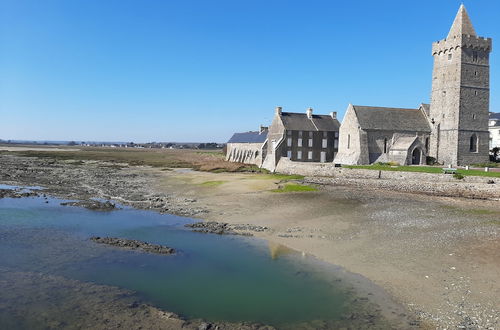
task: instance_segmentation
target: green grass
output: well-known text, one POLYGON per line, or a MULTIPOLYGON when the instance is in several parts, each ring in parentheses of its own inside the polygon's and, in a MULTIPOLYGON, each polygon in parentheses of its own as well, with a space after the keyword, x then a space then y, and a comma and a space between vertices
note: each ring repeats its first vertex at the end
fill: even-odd
MULTIPOLYGON (((429 173, 443 173, 442 167, 422 166, 391 166, 376 164, 371 165, 343 165, 342 168, 363 169, 373 170, 390 171, 414 172, 429 173)), ((473 176, 496 177, 500 177, 500 172, 485 172, 482 170, 470 170, 458 169, 456 172, 464 176, 473 176)))
POLYGON ((199 185, 204 186, 211 187, 218 186, 223 184, 228 181, 207 181, 202 183, 199 185))
POLYGON ((281 181, 301 180, 305 179, 304 178, 304 176, 300 175, 295 175, 277 174, 267 174, 259 177, 259 178, 264 179, 276 180, 281 181))
POLYGON ((308 185, 304 185, 288 183, 282 187, 277 189, 272 190, 270 191, 278 193, 293 192, 304 192, 317 191, 317 188, 308 185))

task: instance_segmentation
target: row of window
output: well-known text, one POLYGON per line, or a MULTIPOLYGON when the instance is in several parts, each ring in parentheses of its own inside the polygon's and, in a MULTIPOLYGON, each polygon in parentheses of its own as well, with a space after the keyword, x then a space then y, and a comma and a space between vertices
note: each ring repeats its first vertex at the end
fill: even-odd
MULTIPOLYGON (((322 140, 322 148, 327 148, 328 144, 328 140, 325 138, 323 139, 322 140)), ((302 138, 298 138, 297 142, 297 146, 299 147, 303 147, 303 140, 302 138)), ((292 146, 292 138, 290 137, 288 138, 287 139, 287 146, 290 147, 292 146)), ((308 147, 313 147, 313 140, 314 139, 310 138, 307 143, 308 147)), ((334 141, 334 148, 338 148, 338 141, 336 138, 334 141)))
MULTIPOLYGON (((326 153, 325 151, 321 151, 320 154, 320 160, 321 162, 325 162, 326 160, 326 153)), ((308 160, 312 160, 313 158, 313 151, 308 151, 307 154, 307 158, 308 160)), ((302 160, 302 151, 297 151, 296 158, 298 160, 302 160)), ((292 159, 292 151, 290 150, 288 151, 287 152, 287 157, 290 159, 292 159)))

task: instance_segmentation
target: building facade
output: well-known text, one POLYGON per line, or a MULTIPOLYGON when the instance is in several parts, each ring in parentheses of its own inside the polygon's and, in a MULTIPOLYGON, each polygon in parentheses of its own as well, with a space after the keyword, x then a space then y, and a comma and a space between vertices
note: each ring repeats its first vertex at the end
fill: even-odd
POLYGON ((268 128, 261 126, 259 131, 252 131, 241 133, 235 133, 227 143, 226 148, 226 161, 236 162, 261 166, 264 152, 263 150, 264 144, 267 138, 268 128))
POLYGON ((332 162, 338 149, 339 128, 340 124, 336 117, 336 112, 333 112, 328 115, 314 115, 312 108, 307 109, 306 113, 301 113, 283 112, 281 107, 277 107, 275 111, 275 116, 269 128, 266 144, 264 148, 266 152, 262 167, 263 167, 273 172, 281 157, 286 157, 292 161, 309 162, 332 162))
POLYGON ((418 108, 412 109, 373 107, 349 105, 340 128, 339 150, 335 162, 340 164, 361 165, 383 162, 393 162, 401 164, 409 164, 418 165, 425 164, 428 153, 431 128, 427 119, 426 110, 430 106, 423 104, 418 108))
POLYGON ((488 162, 489 141, 488 122, 489 112, 490 76, 489 55, 492 50, 492 40, 488 38, 478 37, 473 27, 464 5, 461 6, 446 39, 434 43, 432 49, 434 60, 430 113, 429 114, 432 130, 429 154, 442 164, 465 165, 488 162))

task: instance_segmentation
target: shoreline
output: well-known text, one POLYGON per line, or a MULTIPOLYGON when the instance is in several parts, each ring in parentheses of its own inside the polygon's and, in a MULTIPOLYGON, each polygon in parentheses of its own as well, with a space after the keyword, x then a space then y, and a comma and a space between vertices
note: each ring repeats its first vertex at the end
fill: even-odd
POLYGON ((499 321, 494 318, 500 308, 493 298, 500 293, 499 284, 494 275, 500 269, 495 248, 499 243, 496 223, 476 233, 461 219, 455 224, 449 216, 461 218, 464 209, 472 217, 484 218, 483 224, 498 218, 499 207, 494 202, 430 196, 388 191, 371 187, 367 189, 332 185, 321 186, 320 191, 309 193, 275 194, 268 191, 280 182, 247 174, 212 173, 178 170, 163 171, 157 168, 117 166, 102 162, 86 162, 78 166, 50 160, 1 155, 3 163, 8 156, 14 164, 25 163, 24 169, 8 179, 0 175, 0 183, 47 186, 43 179, 30 177, 42 170, 49 187, 47 193, 66 198, 108 198, 136 208, 152 210, 211 221, 221 221, 233 224, 247 224, 270 227, 270 231, 255 233, 255 236, 310 254, 326 262, 339 265, 351 272, 361 274, 382 287, 398 301, 417 314, 425 327, 443 327, 469 325, 496 327, 499 321), (439 232, 429 233, 450 236, 442 242, 429 242, 419 232, 435 225, 422 219, 422 224, 412 223, 410 217, 401 219, 406 227, 395 228, 399 223, 394 218, 389 227, 384 219, 391 216, 375 206, 379 202, 389 204, 389 209, 397 213, 401 211, 398 205, 407 201, 413 211, 429 203, 454 230, 439 228, 439 232), (373 242, 383 229, 391 231, 395 241, 373 242), (219 186, 204 186, 203 182, 224 181, 219 186), (358 218, 343 219, 353 208, 358 218), (416 232, 415 239, 405 234, 405 229, 416 232), (375 212, 364 209, 358 206, 375 207, 375 212), (64 173, 75 179, 64 182, 64 173), (475 266, 473 258, 479 258, 481 262, 475 266), (461 239, 462 246, 456 245, 455 239, 461 239), (368 222, 369 214, 375 214, 375 218, 368 222), (380 194, 386 195, 384 200, 378 200, 380 194), (476 255, 468 256, 467 249, 476 255), (400 245, 408 240, 407 247, 400 245), (362 223, 354 219, 363 218, 362 223), (460 234, 459 230, 470 232, 460 234))

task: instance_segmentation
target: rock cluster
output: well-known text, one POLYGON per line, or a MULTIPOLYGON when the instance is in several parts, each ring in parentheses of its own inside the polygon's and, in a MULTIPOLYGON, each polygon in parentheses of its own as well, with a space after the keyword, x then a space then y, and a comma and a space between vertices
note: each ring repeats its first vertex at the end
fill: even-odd
POLYGON ((23 190, 23 191, 11 189, 0 189, 0 198, 16 198, 33 197, 37 197, 41 195, 37 192, 32 190, 23 190))
POLYGON ((104 244, 127 249, 138 250, 145 252, 151 253, 169 255, 177 253, 174 249, 166 246, 156 244, 152 244, 145 242, 134 240, 120 238, 104 237, 100 237, 96 236, 89 239, 93 241, 100 244, 104 244))
POLYGON ((66 202, 60 203, 60 205, 67 206, 77 206, 86 208, 91 210, 100 211, 110 211, 116 209, 116 205, 113 203, 109 201, 102 202, 95 200, 84 200, 80 201, 66 202))
POLYGON ((232 235, 253 236, 253 234, 247 231, 262 232, 268 230, 268 227, 259 226, 248 224, 233 224, 211 221, 209 222, 199 222, 185 225, 186 227, 193 228, 195 232, 216 234, 221 235, 232 235))

